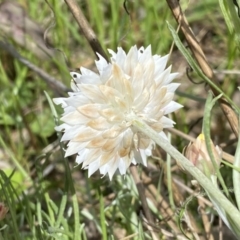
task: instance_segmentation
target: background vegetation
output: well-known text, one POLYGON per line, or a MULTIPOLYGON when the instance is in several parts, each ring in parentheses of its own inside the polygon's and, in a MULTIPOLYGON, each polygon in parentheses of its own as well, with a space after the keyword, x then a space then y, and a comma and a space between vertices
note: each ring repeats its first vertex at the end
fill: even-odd
MULTIPOLYGON (((60 137, 53 128, 58 121, 49 103, 47 96, 51 98, 66 95, 64 85, 70 88, 70 70, 77 70, 82 66, 95 70, 94 65, 96 58, 65 2, 60 0, 38 1, 17 0, 0 2, 0 18, 1 40, 9 45, 0 45, 0 194, 0 200, 10 210, 0 222, 0 239, 8 240, 33 239, 152 239, 146 223, 136 187, 130 174, 124 177, 115 176, 111 183, 107 177, 101 178, 98 173, 88 179, 87 171, 81 170, 81 166, 75 168, 75 157, 63 158, 63 146, 59 144, 60 137), (40 76, 38 72, 47 74, 64 84, 59 87, 40 76), (27 61, 24 65, 16 55, 16 51, 27 61)), ((160 149, 156 149, 154 157, 149 160, 149 168, 138 167, 145 187, 149 205, 156 220, 152 227, 161 239, 188 239, 219 239, 219 233, 234 239, 228 229, 222 224, 211 203, 203 195, 200 200, 193 196, 193 191, 200 192, 191 185, 192 178, 177 167, 175 162, 160 149), (209 230, 205 225, 210 224, 209 230)), ((145 46, 151 45, 153 54, 164 55, 168 53, 174 41, 165 21, 178 28, 166 1, 153 0, 149 1, 93 0, 83 1, 77 1, 96 34, 104 50, 122 47, 127 51, 132 45, 145 46)), ((233 36, 228 30, 222 15, 218 0, 180 1, 189 23, 199 42, 225 93, 238 104, 240 99, 237 88, 239 84, 239 56, 233 36)), ((188 63, 174 46, 170 60, 174 70, 182 73, 178 81, 181 83, 176 99, 185 107, 172 117, 176 122, 176 129, 189 136, 196 137, 201 133, 204 104, 208 88, 197 75, 188 71, 188 63)), ((211 132, 213 141, 230 154, 234 154, 237 141, 217 104, 212 113, 211 132)), ((182 136, 172 134, 171 141, 176 148, 181 151, 190 142, 182 136)), ((228 189, 232 188, 231 167, 224 166, 221 171, 228 189)), ((185 42, 181 32, 179 37, 185 42)), ((56 108, 59 115, 62 109, 56 108)))

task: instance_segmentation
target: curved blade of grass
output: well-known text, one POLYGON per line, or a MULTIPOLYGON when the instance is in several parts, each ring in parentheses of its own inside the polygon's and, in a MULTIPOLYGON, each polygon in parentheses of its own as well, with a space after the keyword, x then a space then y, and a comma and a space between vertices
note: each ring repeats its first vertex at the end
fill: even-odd
POLYGON ((74 238, 75 240, 79 240, 81 239, 80 232, 80 220, 79 207, 76 192, 72 197, 73 206, 74 218, 74 238))
POLYGON ((9 180, 9 179, 6 175, 1 169, 0 172, 0 180, 1 192, 2 196, 1 197, 5 200, 7 204, 6 205, 9 209, 10 214, 11 216, 11 220, 8 224, 11 229, 11 231, 16 238, 17 239, 21 239, 17 221, 16 207, 15 200, 15 196, 13 195, 18 195, 18 194, 9 180))
MULTIPOLYGON (((172 182, 171 165, 171 157, 168 153, 167 156, 167 161, 166 165, 167 177, 167 185, 168 189, 169 201, 172 208, 175 209, 174 199, 173 195, 172 182)), ((168 133, 168 137, 171 142, 171 135, 172 134, 168 133)))
POLYGON ((221 160, 221 162, 225 164, 227 166, 239 172, 240 172, 240 167, 237 167, 230 163, 224 160, 221 160))
POLYGON ((52 204, 51 205, 52 200, 50 198, 48 193, 45 193, 44 195, 46 204, 47 206, 48 211, 49 223, 52 227, 55 221, 55 215, 57 211, 56 207, 54 203, 52 204))
POLYGON ((61 203, 59 208, 58 210, 58 214, 57 219, 55 225, 55 227, 59 227, 61 222, 62 222, 62 221, 64 217, 64 215, 63 217, 65 209, 67 202, 67 196, 65 193, 62 197, 61 203))
POLYGON ((177 223, 180 230, 185 237, 190 240, 186 234, 182 224, 183 222, 184 214, 187 208, 187 206, 192 200, 192 196, 191 196, 189 197, 188 197, 186 201, 185 201, 181 207, 181 208, 177 215, 177 223))
POLYGON ((227 8, 226 9, 230 11, 225 11, 228 13, 229 17, 232 21, 231 21, 234 27, 235 38, 236 44, 238 47, 239 49, 240 45, 240 19, 237 12, 235 8, 235 6, 238 6, 238 12, 239 10, 240 4, 238 0, 235 1, 235 5, 234 6, 234 1, 225 0, 225 6, 227 6, 227 8))
POLYGON ((226 1, 222 0, 219 0, 220 9, 221 9, 223 16, 227 26, 230 33, 231 34, 233 34, 233 30, 234 28, 232 22, 230 18, 226 7, 224 2, 226 1))
POLYGON ((108 239, 107 236, 107 232, 105 220, 104 206, 104 202, 102 194, 100 188, 98 190, 98 194, 100 206, 100 219, 101 223, 102 237, 103 240, 107 240, 108 239))
MULTIPOLYGON (((64 160, 63 162, 65 166, 66 174, 65 190, 68 192, 69 189, 73 195, 74 193, 75 195, 75 190, 73 182, 71 177, 71 173, 70 168, 68 163, 64 157, 63 151, 62 154, 64 160)), ((45 94, 51 109, 52 113, 54 117, 54 120, 57 126, 59 124, 59 120, 58 115, 52 100, 46 91, 44 91, 45 94)), ((59 141, 61 149, 63 149, 63 144, 59 141)), ((60 140, 60 135, 57 136, 59 136, 59 140, 60 140)))
POLYGON ((176 45, 187 61, 188 63, 195 72, 208 83, 208 84, 225 97, 229 104, 231 104, 239 113, 240 111, 240 110, 236 104, 222 91, 219 87, 212 82, 212 80, 205 76, 205 75, 194 60, 190 53, 182 43, 173 27, 167 22, 168 27, 173 37, 174 41, 176 45))
MULTIPOLYGON (((63 162, 65 167, 66 173, 65 177, 66 175, 65 189, 67 193, 69 189, 72 195, 72 199, 74 216, 74 238, 75 240, 79 240, 81 238, 80 233, 80 218, 78 202, 77 197, 74 186, 73 180, 71 176, 71 171, 68 163, 64 157, 63 156, 64 161, 63 162)), ((57 126, 59 122, 58 117, 58 115, 56 111, 55 107, 52 101, 52 100, 47 93, 48 92, 44 92, 46 96, 53 114, 56 124, 57 126)), ((60 143, 61 149, 63 149, 61 142, 60 143)))
POLYGON ((229 197, 229 192, 225 184, 221 174, 219 170, 219 168, 215 160, 211 145, 210 126, 211 115, 211 111, 213 107, 219 98, 221 98, 221 95, 217 96, 216 98, 212 99, 212 94, 209 92, 205 106, 203 122, 203 132, 205 137, 205 141, 208 153, 210 157, 212 163, 216 172, 218 178, 227 196, 229 197))

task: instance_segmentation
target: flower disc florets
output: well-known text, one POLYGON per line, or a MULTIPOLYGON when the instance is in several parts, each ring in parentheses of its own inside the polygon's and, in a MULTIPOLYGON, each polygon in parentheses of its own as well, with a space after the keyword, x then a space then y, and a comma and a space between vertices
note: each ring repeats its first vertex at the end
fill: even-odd
POLYGON ((138 50, 136 46, 133 46, 127 55, 122 48, 118 48, 117 54, 111 50, 108 50, 112 56, 109 64, 101 55, 96 63, 99 75, 85 68, 81 68, 81 74, 74 72, 70 73, 73 79, 71 86, 74 92, 69 93, 69 98, 57 98, 53 100, 57 104, 61 104, 64 109, 64 113, 61 119, 64 123, 56 128, 57 131, 64 131, 62 141, 69 141, 65 157, 77 153, 76 162, 89 171, 89 176, 99 169, 102 175, 109 173, 110 180, 117 169, 120 174, 125 174, 130 164, 140 162, 146 165, 146 159, 151 153, 152 146, 154 145, 153 141, 146 136, 135 130, 131 121, 135 116, 143 120, 156 131, 164 135, 162 129, 173 127, 174 122, 164 115, 168 114, 180 108, 181 105, 173 101, 174 92, 180 84, 171 82, 179 74, 170 72, 172 67, 165 69, 167 62, 168 56, 161 57, 157 55, 152 56, 151 49, 151 45, 145 49, 142 47, 138 50))

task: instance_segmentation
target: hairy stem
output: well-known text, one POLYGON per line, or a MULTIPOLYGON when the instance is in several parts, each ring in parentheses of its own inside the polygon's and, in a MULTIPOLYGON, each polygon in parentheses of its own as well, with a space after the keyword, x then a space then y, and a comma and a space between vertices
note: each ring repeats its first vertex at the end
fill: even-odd
POLYGON ((196 167, 186 158, 177 150, 165 139, 162 137, 144 122, 135 116, 132 120, 133 125, 140 131, 150 138, 154 141, 164 150, 174 158, 178 163, 180 165, 190 174, 194 177, 205 190, 208 193, 215 199, 216 199, 219 204, 231 218, 231 219, 235 224, 239 225, 240 213, 237 209, 223 194, 218 188, 214 186, 210 179, 209 179, 196 167))

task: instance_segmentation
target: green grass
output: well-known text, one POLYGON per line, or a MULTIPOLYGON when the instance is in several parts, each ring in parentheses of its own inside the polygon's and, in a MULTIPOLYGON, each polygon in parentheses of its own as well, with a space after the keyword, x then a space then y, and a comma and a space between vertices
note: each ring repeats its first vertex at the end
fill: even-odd
MULTIPOLYGON (((60 96, 58 92, 35 73, 1 48, 0 53, 0 194, 0 202, 4 202, 9 211, 5 218, 0 221, 0 240, 64 239, 120 239, 127 236, 133 236, 128 239, 151 239, 151 233, 147 231, 140 200, 133 180, 130 174, 124 177, 115 176, 110 183, 107 177, 101 178, 98 173, 88 179, 87 171, 75 166, 74 156, 64 160, 63 144, 58 143, 61 136, 54 129, 62 109, 52 105, 49 99, 60 96)), ((130 14, 129 16, 123 6, 123 1, 99 1, 91 0, 78 2, 105 51, 122 46, 127 52, 132 45, 145 46, 152 45, 152 53, 162 55, 169 53, 173 38, 168 28, 167 21, 176 28, 176 23, 165 1, 126 1, 126 7, 130 14)), ((52 47, 53 56, 42 58, 37 51, 31 51, 25 46, 18 45, 11 37, 6 35, 7 41, 15 46, 19 53, 34 64, 69 87, 71 78, 68 72, 81 66, 94 69, 95 56, 64 1, 49 0, 53 13, 45 1, 33 1, 20 0, 14 1, 22 6, 26 14, 45 30, 55 22, 54 26, 48 31, 48 39, 52 47)), ((151 177, 151 184, 145 184, 147 196, 152 210, 157 221, 152 228, 160 235, 159 239, 164 239, 159 230, 164 229, 175 234, 180 234, 179 222, 181 218, 177 211, 182 214, 186 205, 180 205, 191 195, 185 191, 181 192, 177 186, 170 181, 175 177, 191 189, 191 177, 185 173, 175 169, 175 163, 158 148, 155 158, 149 160, 151 168, 143 168, 140 173, 146 181, 146 175, 151 177), (164 206, 169 208, 169 212, 164 210, 164 206), (177 231, 173 226, 178 226, 177 231)), ((186 16, 196 35, 200 36, 202 31, 207 30, 201 38, 201 43, 211 65, 218 70, 235 69, 239 66, 239 52, 236 52, 235 40, 226 27, 217 0, 195 1, 186 6, 186 16), (219 43, 224 48, 217 48, 219 43)), ((202 122, 197 120, 203 116, 204 101, 207 95, 204 85, 194 85, 184 74, 179 80, 182 84, 177 100, 186 107, 173 116, 177 129, 196 137, 201 132, 202 122)), ((216 115, 212 117, 212 139, 217 143, 226 145, 225 150, 234 155, 236 144, 228 145, 229 139, 233 137, 224 117, 217 108, 217 111, 221 116, 219 120, 216 115), (217 119, 224 125, 217 126, 217 119)), ((237 75, 228 75, 220 83, 225 94, 231 99, 238 94, 237 75)), ((185 73, 185 65, 181 65, 184 60, 175 46, 170 62, 175 70, 185 73)), ((181 151, 188 142, 182 138, 172 134, 172 144, 181 151)), ((189 213, 201 219, 196 213, 196 202, 187 205, 189 213)), ((182 225, 185 233, 192 237, 191 231, 187 233, 187 227, 182 225)), ((193 80, 202 81, 199 76, 193 75, 193 80)), ((202 221, 198 231, 204 231, 202 221)), ((230 167, 224 174, 231 173, 230 167)), ((185 42, 181 33, 179 38, 185 42)))

